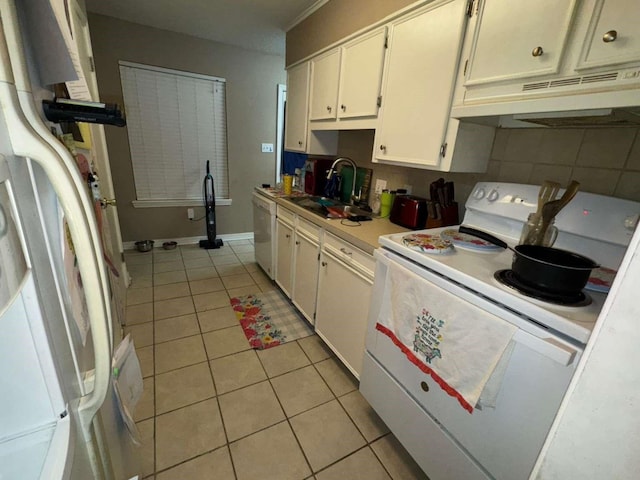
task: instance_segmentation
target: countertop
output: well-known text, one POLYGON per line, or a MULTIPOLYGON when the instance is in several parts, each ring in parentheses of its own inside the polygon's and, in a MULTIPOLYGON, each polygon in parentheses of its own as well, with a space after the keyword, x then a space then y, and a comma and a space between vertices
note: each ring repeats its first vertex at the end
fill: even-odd
MULTIPOLYGON (((264 195, 269 197, 278 204, 297 214, 299 216, 321 227, 327 231, 341 238, 359 248, 369 254, 373 254, 373 251, 380 246, 378 242, 378 237, 382 235, 406 232, 410 232, 410 230, 392 223, 386 218, 378 218, 374 216, 371 221, 365 221, 356 223, 341 219, 325 219, 287 200, 287 197, 277 190, 271 189, 256 188, 257 191, 264 195)), ((300 196, 299 192, 296 196, 300 196)))

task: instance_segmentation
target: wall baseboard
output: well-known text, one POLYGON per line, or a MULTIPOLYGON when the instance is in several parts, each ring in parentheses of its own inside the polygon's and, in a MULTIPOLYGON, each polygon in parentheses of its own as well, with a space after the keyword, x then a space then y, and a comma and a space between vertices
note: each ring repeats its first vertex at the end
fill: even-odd
MULTIPOLYGON (((197 237, 189 237, 165 239, 154 239, 154 248, 161 248, 163 243, 169 241, 176 241, 180 245, 186 245, 197 244, 201 240, 206 240, 206 237, 199 236, 197 237)), ((253 241, 254 236, 253 232, 246 232, 244 233, 238 233, 217 235, 217 238, 222 239, 224 242, 242 240, 249 240, 253 241)), ((123 242, 123 250, 134 250, 136 241, 130 241, 128 242, 123 242)))

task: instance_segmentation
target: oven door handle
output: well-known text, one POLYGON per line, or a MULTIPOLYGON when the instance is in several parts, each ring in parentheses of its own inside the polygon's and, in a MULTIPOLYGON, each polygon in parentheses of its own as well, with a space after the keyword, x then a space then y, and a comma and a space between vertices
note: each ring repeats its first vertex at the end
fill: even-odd
POLYGON ((520 329, 514 334, 513 340, 525 346, 564 366, 571 365, 576 357, 577 351, 566 344, 562 343, 551 337, 544 338, 540 338, 530 334, 520 329))

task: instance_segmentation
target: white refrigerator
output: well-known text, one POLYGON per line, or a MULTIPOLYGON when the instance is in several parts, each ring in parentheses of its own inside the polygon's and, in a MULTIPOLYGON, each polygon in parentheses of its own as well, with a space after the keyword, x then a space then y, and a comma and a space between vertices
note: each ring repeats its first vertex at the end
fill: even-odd
POLYGON ((139 471, 136 447, 120 413, 114 392, 112 362, 114 334, 109 301, 109 289, 100 239, 89 191, 72 157, 41 120, 40 107, 34 100, 13 0, 0 0, 0 399, 0 480, 112 479, 121 480, 137 478, 139 471))

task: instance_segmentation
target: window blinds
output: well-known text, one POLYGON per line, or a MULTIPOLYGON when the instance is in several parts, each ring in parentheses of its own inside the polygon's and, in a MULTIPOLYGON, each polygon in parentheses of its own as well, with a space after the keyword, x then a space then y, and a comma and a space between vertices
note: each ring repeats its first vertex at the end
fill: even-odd
POLYGON ((206 161, 210 160, 211 173, 214 179, 216 198, 229 199, 228 181, 225 79, 124 62, 119 62, 136 192, 138 202, 176 202, 203 199, 202 185, 206 169, 206 161))

